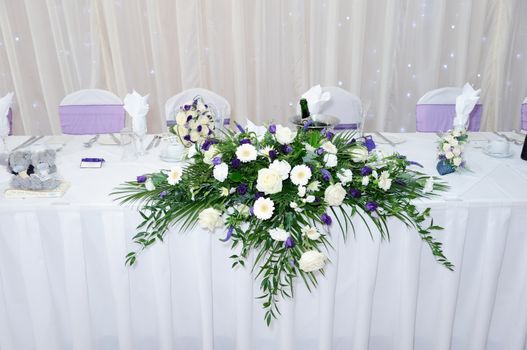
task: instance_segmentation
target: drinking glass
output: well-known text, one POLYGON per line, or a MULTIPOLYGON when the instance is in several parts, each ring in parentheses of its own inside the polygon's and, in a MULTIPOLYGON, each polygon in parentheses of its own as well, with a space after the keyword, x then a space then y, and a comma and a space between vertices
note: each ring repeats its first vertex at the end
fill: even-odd
POLYGON ((136 160, 138 157, 136 142, 136 138, 134 132, 129 128, 125 128, 120 131, 121 144, 122 152, 122 160, 127 161, 136 160))

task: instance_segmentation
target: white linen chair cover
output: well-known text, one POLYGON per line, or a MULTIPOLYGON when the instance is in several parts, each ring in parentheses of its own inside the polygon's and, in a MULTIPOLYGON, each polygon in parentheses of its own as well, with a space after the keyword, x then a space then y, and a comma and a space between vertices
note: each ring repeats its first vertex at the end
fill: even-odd
POLYGON ((193 100, 197 95, 201 96, 206 104, 210 105, 214 113, 221 117, 224 125, 228 125, 230 121, 231 106, 227 99, 209 90, 201 88, 192 88, 183 91, 168 99, 165 105, 165 111, 167 123, 175 120, 175 115, 180 106, 193 100))
MULTIPOLYGON (((337 129, 358 129, 363 120, 362 105, 361 100, 356 96, 346 90, 339 87, 327 86, 322 88, 322 92, 330 92, 331 96, 330 100, 323 105, 319 113, 336 117, 340 119, 340 124, 334 128, 337 129)), ((297 114, 300 114, 300 107, 298 103, 297 108, 297 114)))
POLYGON ((429 91, 426 93, 418 100, 417 104, 453 104, 455 105, 457 97, 462 94, 462 89, 458 87, 445 87, 429 91))
POLYGON ((64 97, 59 106, 70 105, 123 105, 123 101, 116 95, 109 91, 98 89, 84 89, 71 93, 64 97))

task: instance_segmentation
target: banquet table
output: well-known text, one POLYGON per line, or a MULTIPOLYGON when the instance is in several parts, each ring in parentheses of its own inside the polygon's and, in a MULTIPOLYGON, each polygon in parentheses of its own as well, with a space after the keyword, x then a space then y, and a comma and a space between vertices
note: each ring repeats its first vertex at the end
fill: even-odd
MULTIPOLYGON (((355 233, 344 240, 335 224, 328 231, 335 249, 328 251, 330 259, 325 276, 320 276, 318 288, 311 293, 297 280, 294 300, 280 301, 281 316, 268 327, 264 322, 259 293, 259 281, 254 281, 249 268, 231 268, 229 243, 218 241, 226 234, 219 229, 212 234, 197 227, 186 233, 173 228, 163 244, 156 244, 140 254, 134 267, 124 266, 124 255, 133 248, 131 241, 140 218, 135 208, 119 206, 109 194, 119 183, 172 165, 159 160, 160 146, 134 161, 121 161, 121 147, 95 143, 91 149, 82 147, 91 135, 62 137, 65 145, 58 154, 58 167, 62 178, 71 184, 63 198, 11 199, 0 196, 0 349, 377 349, 527 349, 527 162, 520 159, 521 146, 510 144, 514 155, 509 158, 492 158, 481 152, 487 141, 499 138, 491 133, 470 133, 471 141, 465 151, 469 171, 443 176, 451 189, 439 197, 415 203, 421 208, 432 207, 433 222, 445 228, 434 236, 444 244, 445 255, 455 264, 454 273, 437 264, 417 233, 396 221, 390 221, 391 241, 372 239, 362 223, 357 220, 355 233), (81 157, 103 157, 106 161, 101 169, 80 169, 81 157)), ((392 147, 373 135, 380 149, 388 153, 397 151, 422 164, 424 173, 435 175, 437 135, 420 133, 384 134, 405 141, 392 147)), ((7 141, 11 148, 22 143, 27 136, 10 136, 7 141)), ((9 174, 0 173, 0 192, 8 188, 9 174)), ((60 136, 48 136, 38 142, 42 144, 55 142, 60 136)))

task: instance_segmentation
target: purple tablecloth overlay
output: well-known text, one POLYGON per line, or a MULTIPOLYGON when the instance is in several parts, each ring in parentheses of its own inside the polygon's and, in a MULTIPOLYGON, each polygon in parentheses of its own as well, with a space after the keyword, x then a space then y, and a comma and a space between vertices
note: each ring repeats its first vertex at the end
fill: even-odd
POLYGON ((527 103, 523 103, 525 104, 522 104, 521 113, 521 129, 527 131, 527 103))
MULTIPOLYGON (((416 131, 421 132, 445 132, 452 129, 453 125, 453 120, 455 116, 455 104, 418 104, 416 107, 416 131)), ((479 131, 480 127, 483 107, 481 104, 477 104, 470 114, 469 119, 468 131, 479 131)))
POLYGON ((125 111, 122 105, 64 105, 59 107, 59 112, 61 123, 62 132, 65 134, 81 135, 94 134, 118 133, 125 127, 125 111))

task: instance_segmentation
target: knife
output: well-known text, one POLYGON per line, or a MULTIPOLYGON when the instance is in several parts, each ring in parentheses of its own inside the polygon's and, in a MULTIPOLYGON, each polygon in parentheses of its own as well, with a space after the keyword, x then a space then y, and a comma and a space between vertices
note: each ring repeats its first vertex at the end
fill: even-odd
POLYGON ((122 144, 121 143, 121 141, 112 133, 108 134, 110 135, 114 142, 118 145, 122 144))
POLYGON ((146 149, 147 151, 151 149, 154 143, 158 137, 158 135, 155 135, 151 141, 147 146, 146 149))
POLYGON ((31 137, 18 146, 11 150, 13 151, 17 150, 25 146, 30 142, 36 138, 36 136, 31 136, 31 137))
POLYGON ((506 139, 509 142, 511 142, 517 145, 521 145, 520 141, 514 140, 508 137, 504 134, 499 133, 495 131, 496 132, 492 132, 496 135, 506 139))
POLYGON ((154 144, 154 148, 158 147, 162 139, 162 137, 158 135, 158 138, 155 145, 154 144))
POLYGON ((11 151, 14 151, 23 148, 27 147, 38 141, 43 138, 45 137, 43 136, 33 136, 25 142, 18 146, 14 149, 11 151))
POLYGON ((395 147, 396 146, 394 142, 393 142, 387 138, 379 132, 375 132, 376 136, 377 135, 392 146, 393 147, 395 147))

